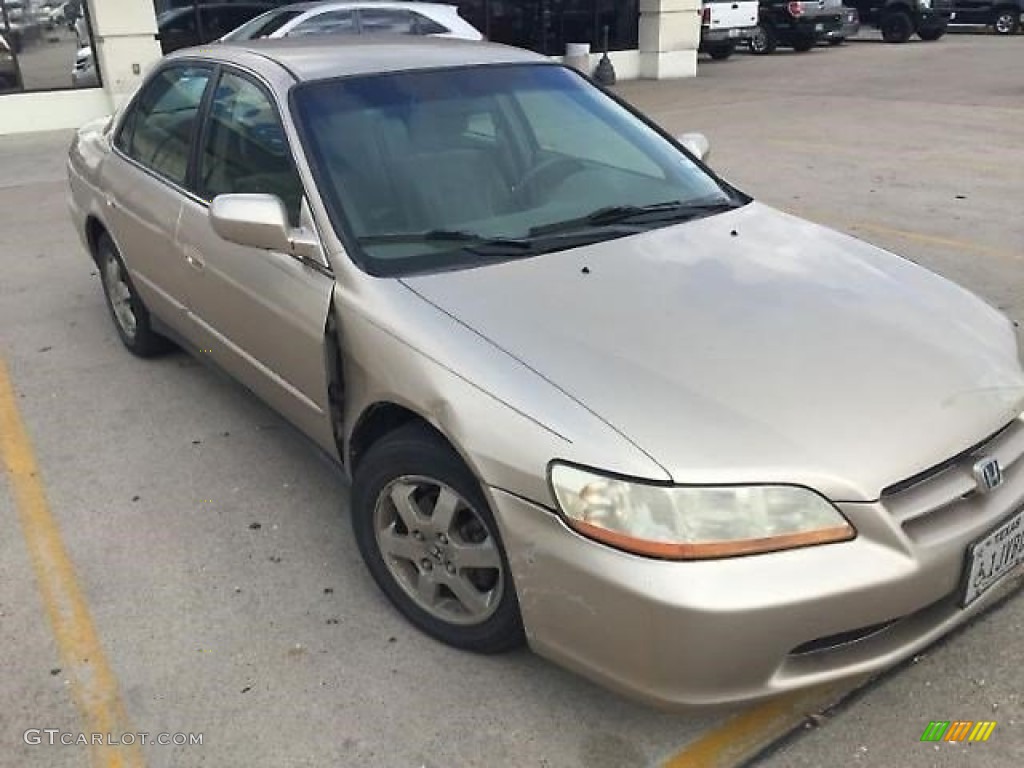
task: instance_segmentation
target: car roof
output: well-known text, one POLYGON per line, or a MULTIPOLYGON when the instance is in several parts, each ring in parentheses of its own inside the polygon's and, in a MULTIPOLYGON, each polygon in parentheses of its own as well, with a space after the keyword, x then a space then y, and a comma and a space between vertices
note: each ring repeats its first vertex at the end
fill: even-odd
POLYGON ((310 81, 336 77, 412 70, 519 63, 550 63, 550 59, 526 50, 492 43, 435 37, 379 36, 309 36, 309 37, 222 42, 178 51, 165 58, 169 61, 180 58, 203 59, 232 63, 262 72, 271 62, 290 72, 299 81, 310 81))

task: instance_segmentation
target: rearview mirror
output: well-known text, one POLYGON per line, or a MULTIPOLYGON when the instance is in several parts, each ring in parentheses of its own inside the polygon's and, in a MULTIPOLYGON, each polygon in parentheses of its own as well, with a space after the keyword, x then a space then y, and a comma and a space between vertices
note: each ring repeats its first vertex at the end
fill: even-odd
POLYGON ((704 134, 700 133, 686 133, 677 137, 677 141, 686 149, 700 160, 706 162, 710 153, 710 142, 704 134))
POLYGON ((209 218, 213 229, 223 239, 243 246, 289 253, 292 248, 287 210, 280 198, 269 194, 224 194, 214 198, 209 210, 209 218))

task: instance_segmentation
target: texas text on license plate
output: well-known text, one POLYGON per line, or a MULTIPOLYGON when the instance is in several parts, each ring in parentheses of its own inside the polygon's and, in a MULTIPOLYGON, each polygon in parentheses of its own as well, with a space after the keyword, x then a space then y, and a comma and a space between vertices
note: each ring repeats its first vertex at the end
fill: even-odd
POLYGON ((1024 507, 1004 523, 968 548, 967 577, 965 589, 961 602, 962 607, 966 607, 1002 577, 1024 562, 1024 507))

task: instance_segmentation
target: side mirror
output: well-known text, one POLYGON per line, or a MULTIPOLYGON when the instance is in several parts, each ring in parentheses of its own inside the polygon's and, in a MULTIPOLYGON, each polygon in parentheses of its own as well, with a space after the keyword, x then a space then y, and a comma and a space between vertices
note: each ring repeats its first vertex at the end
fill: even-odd
POLYGON ((268 194, 239 194, 220 194, 211 203, 208 214, 213 230, 224 240, 248 247, 285 253, 323 266, 327 266, 306 200, 302 200, 302 227, 291 229, 287 210, 279 196, 268 194))
POLYGON ((223 239, 236 244, 255 248, 290 253, 292 249, 287 211, 281 199, 271 194, 223 194, 214 198, 209 210, 209 218, 213 229, 223 239))
POLYGON ((686 133, 677 137, 677 141, 692 154, 702 161, 706 162, 710 153, 711 147, 710 142, 704 134, 700 133, 686 133))

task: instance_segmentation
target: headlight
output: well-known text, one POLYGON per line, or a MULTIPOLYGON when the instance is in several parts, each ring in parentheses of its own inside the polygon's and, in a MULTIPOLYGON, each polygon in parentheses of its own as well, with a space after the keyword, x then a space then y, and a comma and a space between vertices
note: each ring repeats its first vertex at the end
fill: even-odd
POLYGON ((551 466, 550 480, 557 503, 568 524, 581 534, 620 549, 647 556, 680 560, 730 557, 849 540, 855 536, 855 530, 832 504, 814 492, 798 486, 768 485, 688 487, 648 484, 604 476, 557 462, 551 466))

